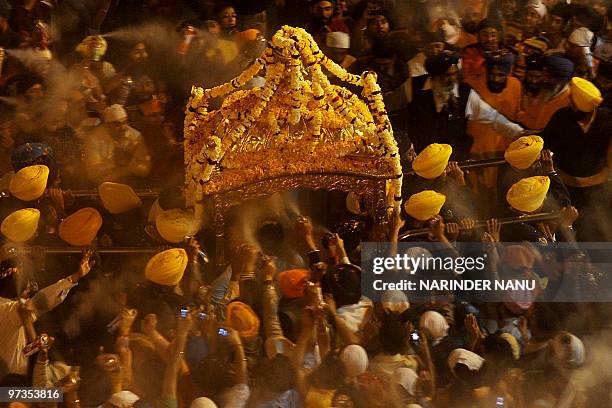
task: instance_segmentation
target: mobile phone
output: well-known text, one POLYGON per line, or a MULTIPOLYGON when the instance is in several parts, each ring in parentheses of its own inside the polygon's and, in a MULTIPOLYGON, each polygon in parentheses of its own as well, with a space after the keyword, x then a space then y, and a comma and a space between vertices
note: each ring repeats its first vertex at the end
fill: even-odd
POLYGON ((504 402, 504 398, 502 397, 497 397, 496 400, 496 406, 499 407, 504 407, 505 403, 504 402))
POLYGON ((199 319, 201 320, 205 320, 207 318, 207 314, 203 312, 199 312, 198 315, 199 319))
POLYGON ((410 332, 410 339, 414 345, 419 346, 420 344, 420 336, 417 330, 410 332))
POLYGON ((275 350, 277 354, 283 354, 284 350, 284 346, 282 342, 277 340, 276 342, 275 340, 275 350))
POLYGON ((182 318, 186 318, 188 314, 188 309, 186 308, 182 308, 180 311, 180 317, 182 318))
POLYGON ((230 336, 229 335, 229 331, 223 328, 219 328, 218 331, 218 335, 224 337, 230 336))

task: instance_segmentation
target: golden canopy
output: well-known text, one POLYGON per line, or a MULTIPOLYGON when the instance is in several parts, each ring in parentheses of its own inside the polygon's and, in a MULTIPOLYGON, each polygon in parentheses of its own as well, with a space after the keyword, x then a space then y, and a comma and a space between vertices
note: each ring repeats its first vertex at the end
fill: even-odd
POLYGON ((186 180, 191 199, 226 193, 263 180, 284 179, 308 175, 342 174, 368 177, 387 180, 386 206, 399 209, 402 171, 397 147, 374 72, 365 72, 360 76, 350 74, 323 54, 311 36, 303 29, 285 26, 273 36, 264 53, 255 63, 232 81, 211 89, 193 88, 187 107, 185 125, 185 146, 186 180), (324 70, 348 84, 362 88, 363 100, 344 87, 331 84, 324 70), (247 90, 238 90, 260 72, 264 73, 265 85, 247 90), (208 112, 209 99, 225 97, 220 109, 208 112))

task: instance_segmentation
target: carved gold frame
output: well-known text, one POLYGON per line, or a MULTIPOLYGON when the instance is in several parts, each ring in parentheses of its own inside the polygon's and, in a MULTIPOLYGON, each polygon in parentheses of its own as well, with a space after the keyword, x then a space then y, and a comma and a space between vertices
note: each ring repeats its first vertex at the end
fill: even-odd
POLYGON ((241 186, 237 188, 208 195, 213 204, 213 221, 216 245, 215 264, 219 267, 225 267, 224 244, 225 221, 227 212, 233 207, 247 200, 266 197, 278 192, 300 187, 318 190, 322 189, 332 191, 352 192, 363 196, 368 214, 372 216, 374 221, 380 224, 386 224, 387 218, 386 181, 394 178, 394 175, 351 172, 331 172, 327 173, 313 173, 285 175, 261 179, 241 186))

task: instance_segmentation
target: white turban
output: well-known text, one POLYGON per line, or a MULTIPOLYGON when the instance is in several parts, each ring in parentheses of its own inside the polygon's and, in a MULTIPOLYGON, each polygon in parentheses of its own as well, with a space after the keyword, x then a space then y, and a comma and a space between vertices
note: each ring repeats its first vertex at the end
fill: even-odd
POLYGON ((213 401, 208 398, 204 397, 200 397, 193 400, 190 406, 190 408, 217 408, 217 406, 213 401))
POLYGON ((108 402, 115 407, 120 408, 126 408, 130 407, 140 399, 137 395, 130 391, 124 390, 112 395, 108 402))
POLYGON ((547 14, 547 9, 546 7, 541 0, 530 0, 527 5, 527 7, 533 8, 537 12, 540 17, 540 18, 544 18, 547 14))
POLYGON ((120 121, 127 118, 127 114, 125 110, 122 106, 118 104, 114 104, 107 108, 102 112, 102 117, 105 123, 112 122, 120 121))
POLYGON ((456 364, 462 364, 467 366, 470 371, 478 371, 482 366, 485 360, 477 354, 465 349, 459 348, 453 350, 450 354, 448 358, 448 363, 449 367, 454 375, 456 364))
POLYGON ((591 46, 594 35, 589 29, 585 27, 581 27, 573 31, 569 36, 568 41, 573 44, 582 47, 589 47, 591 46))
POLYGON ((344 348, 340 356, 340 358, 344 364, 346 371, 347 377, 355 377, 363 373, 367 370, 368 366, 368 356, 364 348, 359 345, 353 344, 344 348))
POLYGON ((405 293, 401 291, 397 290, 388 290, 383 293, 381 297, 381 301, 383 308, 386 312, 391 312, 402 313, 410 307, 409 301, 405 293))
POLYGON ((328 47, 335 48, 346 49, 350 48, 350 35, 346 33, 337 31, 335 32, 331 32, 326 35, 326 46, 328 47))
POLYGON ((431 336, 433 340, 438 340, 443 338, 448 335, 449 326, 445 318, 439 313, 435 311, 427 311, 421 316, 419 326, 421 330, 426 330, 431 336))
POLYGON ((572 334, 567 332, 562 332, 554 337, 552 341, 552 346, 553 352, 558 361, 562 361, 570 364, 575 367, 577 367, 583 364, 585 359, 585 350, 583 342, 579 338, 572 334))
MULTIPOLYGON (((422 258, 422 262, 427 262, 427 260, 433 257, 430 251, 425 248, 421 247, 410 247, 405 253, 408 257, 413 259, 422 258)), ((420 271, 428 271, 423 267, 418 267, 417 269, 409 271, 412 273, 416 273, 420 271)))
POLYGON ((401 367, 396 370, 394 374, 395 382, 402 387, 411 395, 415 395, 417 379, 418 379, 418 375, 413 369, 405 367, 401 367))

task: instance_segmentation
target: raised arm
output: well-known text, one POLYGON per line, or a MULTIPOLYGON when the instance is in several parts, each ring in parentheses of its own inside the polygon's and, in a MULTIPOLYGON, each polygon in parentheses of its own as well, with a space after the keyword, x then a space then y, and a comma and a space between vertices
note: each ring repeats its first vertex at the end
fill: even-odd
POLYGON ((523 134, 524 130, 521 126, 511 121, 484 101, 476 91, 472 90, 469 95, 465 113, 465 115, 468 120, 486 124, 491 124, 495 131, 510 139, 515 139, 519 137, 523 134))
POLYGON ((91 259, 93 252, 92 250, 87 250, 84 254, 77 272, 64 279, 62 279, 55 283, 44 288, 38 292, 32 297, 31 302, 34 308, 34 312, 37 317, 46 312, 51 310, 63 302, 68 293, 78 282, 81 279, 88 274, 95 263, 95 260, 91 259))
POLYGON ((176 405, 169 402, 177 400, 177 381, 182 360, 182 356, 193 321, 191 315, 189 314, 184 318, 179 318, 177 322, 176 336, 170 346, 169 359, 164 375, 162 387, 162 406, 176 406, 176 405))
POLYGON ((266 256, 263 259, 263 273, 264 277, 263 296, 263 315, 265 338, 284 336, 278 315, 278 297, 274 283, 274 277, 276 274, 276 267, 272 258, 266 256))
POLYGON ((129 335, 134 321, 137 315, 137 309, 126 309, 121 312, 118 327, 118 336, 115 343, 115 348, 120 360, 120 362, 122 369, 122 382, 125 387, 129 387, 133 385, 133 356, 132 351, 129 345, 129 335))

